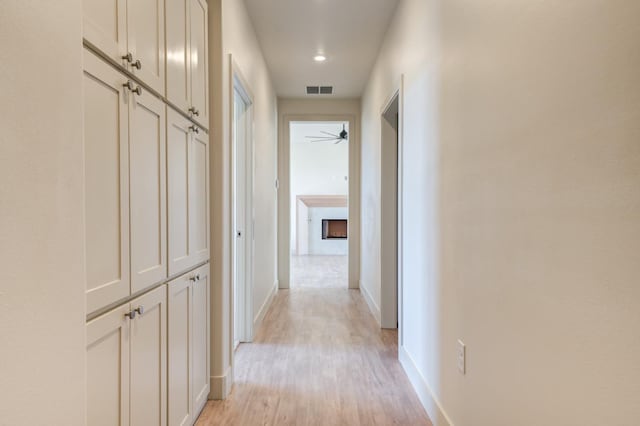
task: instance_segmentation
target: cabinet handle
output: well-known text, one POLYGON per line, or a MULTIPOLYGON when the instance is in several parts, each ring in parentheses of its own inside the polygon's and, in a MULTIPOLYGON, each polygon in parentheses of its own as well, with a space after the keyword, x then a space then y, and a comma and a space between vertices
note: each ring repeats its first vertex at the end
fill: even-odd
POLYGON ((134 91, 134 85, 132 81, 130 80, 128 80, 127 83, 123 84, 124 85, 122 86, 131 91, 134 91))
POLYGON ((133 56, 131 52, 128 52, 126 55, 122 56, 122 60, 123 59, 130 63, 133 61, 133 56))
POLYGON ((141 86, 138 85, 135 89, 131 89, 133 93, 136 93, 138 95, 142 95, 142 90, 141 86))
POLYGON ((190 281, 195 282, 199 281, 200 279, 200 275, 198 274, 195 275, 190 278, 190 281))
POLYGON ((199 128, 196 126, 191 126, 190 125, 189 130, 192 131, 197 134, 199 133, 199 128))
POLYGON ((132 320, 135 318, 136 314, 136 310, 133 310, 128 313, 125 314, 125 317, 127 317, 132 320))
POLYGON ((141 62, 140 60, 136 60, 135 62, 131 63, 131 66, 134 68, 138 68, 136 69, 141 70, 142 67, 141 62))
POLYGON ((135 309, 134 310, 133 312, 135 313, 136 312, 140 315, 142 316, 144 312, 144 306, 141 305, 139 306, 135 309))
POLYGON ((195 116, 199 116, 199 109, 198 111, 195 107, 191 107, 190 109, 189 107, 189 111, 195 116))

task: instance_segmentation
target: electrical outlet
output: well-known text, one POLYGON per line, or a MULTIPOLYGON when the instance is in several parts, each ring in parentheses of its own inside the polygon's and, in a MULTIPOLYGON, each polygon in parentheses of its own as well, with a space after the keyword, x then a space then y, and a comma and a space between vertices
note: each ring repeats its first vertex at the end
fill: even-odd
POLYGON ((465 374, 466 372, 466 347, 464 343, 460 340, 458 340, 457 343, 457 348, 456 352, 457 358, 457 367, 460 373, 465 374))

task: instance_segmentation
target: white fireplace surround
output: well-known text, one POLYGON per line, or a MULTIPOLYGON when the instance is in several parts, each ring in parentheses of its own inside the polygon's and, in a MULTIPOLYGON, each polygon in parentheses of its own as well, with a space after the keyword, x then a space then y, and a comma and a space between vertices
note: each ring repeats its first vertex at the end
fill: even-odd
POLYGON ((296 230, 295 255, 309 255, 309 228, 308 224, 309 218, 309 208, 322 207, 348 207, 348 197, 345 195, 298 195, 296 198, 296 230))

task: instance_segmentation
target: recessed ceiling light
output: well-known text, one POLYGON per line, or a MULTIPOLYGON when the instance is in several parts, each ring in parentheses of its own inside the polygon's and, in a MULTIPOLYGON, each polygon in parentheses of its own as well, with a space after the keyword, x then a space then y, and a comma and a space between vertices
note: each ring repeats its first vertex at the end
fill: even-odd
POLYGON ((326 60, 326 57, 323 55, 317 55, 313 57, 316 62, 322 62, 326 60))

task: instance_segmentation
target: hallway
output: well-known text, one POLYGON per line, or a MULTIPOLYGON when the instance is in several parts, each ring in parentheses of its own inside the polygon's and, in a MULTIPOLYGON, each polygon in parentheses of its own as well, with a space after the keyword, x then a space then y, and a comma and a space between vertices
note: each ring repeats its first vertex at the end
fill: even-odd
POLYGON ((279 291, 252 344, 240 344, 235 357, 235 383, 231 394, 225 401, 209 401, 196 425, 343 425, 431 425, 398 360, 396 330, 380 330, 359 291, 329 288, 316 289, 303 288, 279 291))

